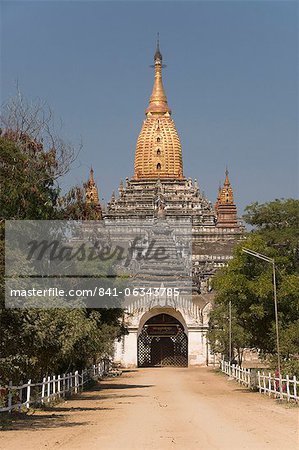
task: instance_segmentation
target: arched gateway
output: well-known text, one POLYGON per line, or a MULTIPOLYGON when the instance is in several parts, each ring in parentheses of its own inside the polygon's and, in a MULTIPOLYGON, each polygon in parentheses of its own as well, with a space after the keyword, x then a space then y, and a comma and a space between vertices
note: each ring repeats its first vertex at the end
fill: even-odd
POLYGON ((162 313, 154 316, 147 320, 142 328, 138 338, 137 353, 138 351, 138 367, 150 367, 173 366, 188 366, 188 339, 181 322, 171 315, 162 313))

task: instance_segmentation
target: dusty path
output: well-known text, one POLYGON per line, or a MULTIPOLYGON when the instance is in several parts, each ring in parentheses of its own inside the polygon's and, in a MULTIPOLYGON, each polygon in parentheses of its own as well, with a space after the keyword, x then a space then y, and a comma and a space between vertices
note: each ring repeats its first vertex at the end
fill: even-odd
POLYGON ((200 368, 189 369, 165 368, 161 369, 139 369, 126 372, 121 377, 104 381, 94 390, 85 392, 75 399, 59 404, 53 411, 36 413, 25 420, 17 421, 10 430, 0 432, 0 446, 1 450, 30 449, 92 449, 114 450, 123 449, 139 450, 152 449, 166 450, 170 449, 203 450, 217 449, 292 450, 298 448, 298 409, 277 405, 275 401, 258 394, 247 391, 234 382, 221 375, 213 373, 212 369, 200 368))

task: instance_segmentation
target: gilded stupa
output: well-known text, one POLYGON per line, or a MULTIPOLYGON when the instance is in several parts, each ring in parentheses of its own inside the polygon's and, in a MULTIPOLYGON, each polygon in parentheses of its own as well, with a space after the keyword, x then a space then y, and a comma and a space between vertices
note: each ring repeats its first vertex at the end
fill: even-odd
POLYGON ((183 179, 183 173, 182 153, 180 141, 173 119, 171 117, 171 111, 168 105, 167 98, 164 89, 162 78, 162 55, 159 48, 159 40, 154 57, 154 65, 155 75, 154 84, 148 107, 146 111, 146 118, 143 123, 137 142, 135 160, 134 175, 134 179, 160 178, 183 179))
POLYGON ((94 208, 95 216, 96 219, 98 220, 102 219, 102 211, 99 199, 99 195, 97 186, 94 179, 94 172, 92 167, 91 166, 89 178, 87 182, 84 187, 85 187, 85 198, 86 204, 90 207, 94 208))
POLYGON ((94 178, 94 172, 92 167, 91 166, 89 178, 86 184, 85 190, 86 194, 86 203, 88 204, 99 205, 99 198, 98 191, 94 178))

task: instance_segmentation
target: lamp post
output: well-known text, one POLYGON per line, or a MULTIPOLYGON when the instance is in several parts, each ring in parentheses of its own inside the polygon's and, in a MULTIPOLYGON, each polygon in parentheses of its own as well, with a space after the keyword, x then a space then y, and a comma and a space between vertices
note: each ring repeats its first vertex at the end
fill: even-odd
POLYGON ((279 338, 278 317, 277 297, 276 280, 275 262, 274 258, 270 258, 265 255, 262 254, 249 249, 243 248, 242 249, 243 252, 250 255, 263 260, 272 264, 273 278, 273 293, 274 303, 275 317, 276 335, 277 357, 277 363, 279 375, 279 382, 280 398, 282 398, 282 390, 281 375, 280 352, 279 338))
POLYGON ((231 301, 229 301, 229 362, 231 365, 232 357, 232 314, 231 305, 231 301))

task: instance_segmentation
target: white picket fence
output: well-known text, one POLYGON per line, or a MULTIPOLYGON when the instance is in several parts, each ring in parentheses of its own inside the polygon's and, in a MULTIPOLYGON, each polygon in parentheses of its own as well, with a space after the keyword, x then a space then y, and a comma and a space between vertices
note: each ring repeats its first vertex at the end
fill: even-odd
POLYGON ((296 379, 296 376, 290 377, 287 375, 281 378, 271 374, 270 372, 267 374, 263 372, 258 371, 258 377, 257 375, 258 383, 258 388, 260 393, 262 393, 279 398, 281 397, 287 399, 288 403, 292 399, 298 402, 299 398, 299 380, 296 379), (280 382, 281 384, 281 390, 280 387, 280 382))
POLYGON ((100 378, 109 373, 111 369, 111 362, 107 359, 103 359, 98 364, 86 369, 56 376, 52 376, 44 377, 41 383, 33 383, 29 380, 25 383, 18 386, 14 386, 11 381, 7 386, 0 386, 0 405, 0 412, 10 412, 13 410, 21 411, 24 407, 28 409, 31 404, 46 404, 53 400, 70 395, 74 393, 78 393, 91 379, 100 378))
POLYGON ((260 392, 276 398, 283 398, 289 401, 293 400, 297 402, 299 399, 299 380, 297 380, 295 376, 291 377, 287 375, 281 378, 274 375, 271 372, 267 373, 252 369, 241 368, 240 366, 231 364, 221 359, 220 365, 221 371, 228 375, 230 377, 235 379, 240 383, 250 388, 257 388, 260 392))
POLYGON ((228 375, 230 377, 236 379, 239 383, 244 385, 248 387, 252 387, 252 383, 253 383, 251 371, 250 369, 242 368, 240 366, 236 365, 232 365, 229 363, 223 360, 221 360, 221 371, 228 375))

